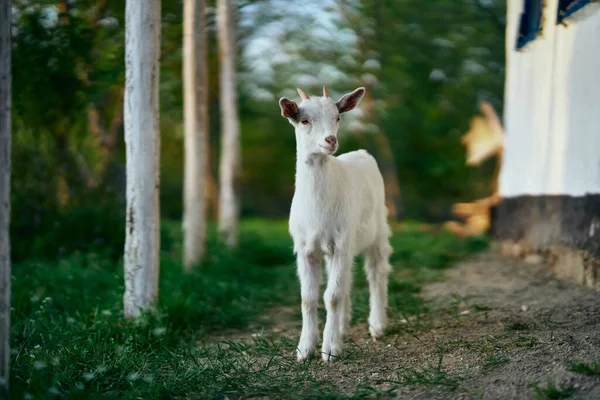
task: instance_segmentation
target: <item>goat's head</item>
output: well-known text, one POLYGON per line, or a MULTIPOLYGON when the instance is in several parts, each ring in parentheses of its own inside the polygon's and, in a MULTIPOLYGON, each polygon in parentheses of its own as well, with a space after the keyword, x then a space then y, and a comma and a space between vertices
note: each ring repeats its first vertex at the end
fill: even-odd
POLYGON ((341 114, 349 111, 356 107, 365 94, 365 88, 361 87, 341 97, 338 101, 334 101, 328 96, 327 87, 323 87, 323 96, 308 96, 302 89, 297 89, 301 99, 300 104, 286 98, 280 98, 279 103, 282 115, 295 127, 296 137, 298 147, 308 154, 321 154, 332 155, 337 151, 338 147, 337 135, 341 114))

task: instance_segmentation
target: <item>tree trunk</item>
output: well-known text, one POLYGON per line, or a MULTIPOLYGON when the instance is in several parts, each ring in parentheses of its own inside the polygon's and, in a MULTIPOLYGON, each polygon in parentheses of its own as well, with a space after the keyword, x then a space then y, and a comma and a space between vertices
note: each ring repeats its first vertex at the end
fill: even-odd
POLYGON ((184 234, 184 268, 189 269, 200 262, 205 250, 206 212, 205 180, 207 167, 208 127, 208 112, 207 31, 205 13, 205 0, 184 0, 183 69, 184 89, 184 124, 185 128, 184 193, 183 230, 184 234))
POLYGON ((126 86, 124 108, 126 155, 126 185, 127 205, 126 220, 124 313, 126 318, 138 317, 143 310, 151 309, 158 299, 159 253, 160 242, 159 229, 159 154, 160 146, 159 123, 159 65, 160 43, 160 16, 161 4, 160 0, 127 0, 126 7, 126 86))
POLYGON ((217 7, 218 38, 220 61, 220 92, 222 139, 220 165, 219 224, 219 233, 229 247, 237 246, 238 236, 239 203, 236 191, 240 161, 239 126, 236 91, 235 54, 235 43, 233 9, 231 0, 218 0, 217 7))
MULTIPOLYGON (((205 178, 205 195, 207 218, 211 218, 215 219, 218 218, 219 196, 219 189, 215 180, 215 178, 209 165, 207 165, 206 173, 205 178)), ((210 144, 207 147, 207 158, 210 163, 210 144)))
POLYGON ((11 164, 11 0, 0 0, 0 398, 8 398, 10 347, 9 337, 10 331, 10 308, 11 292, 10 288, 11 278, 10 247, 9 227, 10 223, 10 186, 11 164))
POLYGON ((396 221, 401 217, 402 213, 401 194, 397 176, 395 162, 393 154, 391 150, 391 146, 385 132, 380 132, 375 136, 377 152, 380 159, 380 167, 384 179, 386 203, 389 213, 389 217, 396 221))

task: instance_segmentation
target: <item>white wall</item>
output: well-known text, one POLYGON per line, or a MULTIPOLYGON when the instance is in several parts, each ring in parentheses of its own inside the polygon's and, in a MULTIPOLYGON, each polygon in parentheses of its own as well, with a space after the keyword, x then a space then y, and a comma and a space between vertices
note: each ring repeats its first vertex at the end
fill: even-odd
POLYGON ((589 193, 600 193, 600 3, 590 3, 566 20, 568 26, 556 25, 556 17, 558 0, 547 0, 543 18, 542 34, 520 50, 516 51, 516 40, 524 0, 508 0, 506 44, 507 62, 504 123, 506 133, 503 165, 500 177, 500 194, 505 197, 525 195, 555 195, 562 194, 580 196, 589 193))

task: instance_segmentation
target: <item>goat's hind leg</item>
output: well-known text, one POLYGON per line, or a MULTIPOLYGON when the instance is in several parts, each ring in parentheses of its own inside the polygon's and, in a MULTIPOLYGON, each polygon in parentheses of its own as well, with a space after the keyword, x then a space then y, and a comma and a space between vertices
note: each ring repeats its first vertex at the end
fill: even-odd
POLYGON ((319 338, 318 319, 318 303, 322 272, 321 259, 313 255, 303 255, 299 254, 297 260, 298 274, 301 286, 302 308, 302 330, 300 340, 297 349, 297 357, 299 361, 303 361, 315 352, 319 338))
POLYGON ((379 241, 365 252, 365 259, 364 268, 369 283, 370 297, 370 301, 369 330, 372 337, 376 339, 382 336, 387 325, 387 317, 386 310, 388 303, 388 276, 391 271, 391 267, 389 263, 389 257, 392 253, 392 249, 386 237, 379 241))

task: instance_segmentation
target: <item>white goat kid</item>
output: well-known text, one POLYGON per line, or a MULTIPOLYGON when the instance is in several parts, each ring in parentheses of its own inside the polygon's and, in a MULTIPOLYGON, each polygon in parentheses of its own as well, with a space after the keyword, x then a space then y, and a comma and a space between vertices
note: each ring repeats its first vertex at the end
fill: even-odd
POLYGON ((325 257, 328 280, 324 296, 327 315, 323 336, 322 353, 323 360, 327 362, 341 355, 343 338, 348 333, 351 316, 350 294, 352 282, 352 266, 354 257, 364 253, 365 261, 364 267, 369 282, 370 298, 369 331, 374 340, 382 335, 387 323, 386 317, 388 276, 391 270, 388 260, 392 250, 388 240, 391 233, 387 220, 383 179, 374 158, 363 149, 333 157, 338 147, 337 134, 341 114, 354 109, 365 94, 365 89, 361 87, 333 102, 324 86, 322 97, 315 96, 309 97, 302 89, 297 89, 302 101, 298 104, 286 98, 280 98, 279 103, 282 114, 295 128, 297 155, 295 192, 290 210, 289 230, 293 239, 301 288, 303 327, 297 350, 298 359, 302 361, 315 352, 319 336, 317 313, 319 292, 322 276, 321 262, 325 257))

